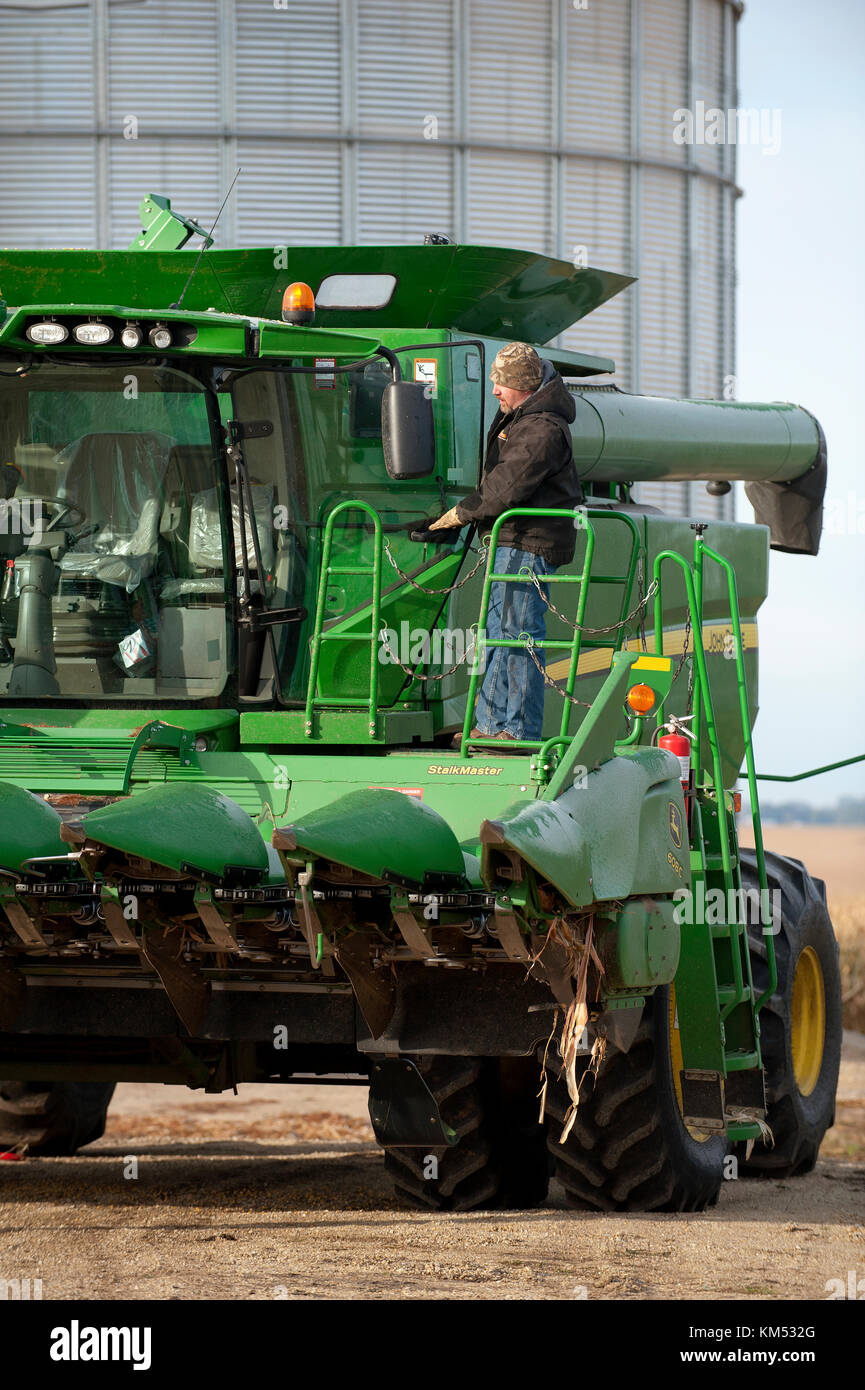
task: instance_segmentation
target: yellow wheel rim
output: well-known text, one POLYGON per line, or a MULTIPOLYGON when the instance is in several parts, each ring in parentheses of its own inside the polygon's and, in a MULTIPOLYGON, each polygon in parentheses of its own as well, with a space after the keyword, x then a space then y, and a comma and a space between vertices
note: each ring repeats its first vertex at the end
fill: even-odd
MULTIPOLYGON (((683 1067, 683 1057, 677 1013, 675 986, 671 983, 669 989, 669 1025, 670 1059, 673 1081, 679 1111, 684 1121, 684 1116, 680 1074, 683 1067)), ((701 1143, 706 1142, 710 1135, 686 1125, 687 1131, 691 1138, 701 1143)))
POLYGON ((804 1096, 810 1095, 815 1089, 821 1070, 824 1050, 826 1013, 824 981, 819 959, 813 948, 807 946, 799 956, 794 973, 791 1019, 791 1049, 794 1074, 799 1091, 804 1096))

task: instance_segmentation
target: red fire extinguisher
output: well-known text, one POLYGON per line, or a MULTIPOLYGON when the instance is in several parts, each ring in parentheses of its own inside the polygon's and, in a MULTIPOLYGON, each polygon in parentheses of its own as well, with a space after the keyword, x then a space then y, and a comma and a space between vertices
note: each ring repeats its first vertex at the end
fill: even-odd
POLYGON ((658 738, 657 746, 673 753, 679 760, 681 771, 681 779, 685 793, 689 792, 691 764, 690 755, 691 742, 694 736, 690 731, 684 728, 684 720, 693 718, 693 716, 671 716, 663 726, 665 733, 658 738))

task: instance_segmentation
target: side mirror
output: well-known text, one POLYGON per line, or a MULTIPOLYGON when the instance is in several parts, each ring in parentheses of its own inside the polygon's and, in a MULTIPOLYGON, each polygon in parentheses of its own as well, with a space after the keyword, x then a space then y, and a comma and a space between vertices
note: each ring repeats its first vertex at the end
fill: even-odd
POLYGON ((435 439, 433 409, 425 383, 399 381, 389 383, 384 390, 382 400, 382 441, 386 468, 389 476, 395 479, 408 479, 427 476, 435 471, 435 439))

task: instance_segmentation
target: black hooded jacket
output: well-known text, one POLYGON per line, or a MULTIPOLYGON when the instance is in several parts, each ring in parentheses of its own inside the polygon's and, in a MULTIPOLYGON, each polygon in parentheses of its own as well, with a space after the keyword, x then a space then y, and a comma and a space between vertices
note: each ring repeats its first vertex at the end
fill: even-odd
MULTIPOLYGON (((551 363, 544 361, 541 386, 513 412, 498 412, 490 427, 483 473, 479 489, 460 500, 456 509, 460 522, 476 522, 480 536, 490 532, 494 521, 505 511, 515 507, 573 509, 584 500, 573 457, 569 425, 576 415, 575 403, 551 363)), ((501 527, 498 542, 541 555, 556 567, 571 562, 575 552, 575 529, 573 519, 552 517, 518 517, 501 527)))

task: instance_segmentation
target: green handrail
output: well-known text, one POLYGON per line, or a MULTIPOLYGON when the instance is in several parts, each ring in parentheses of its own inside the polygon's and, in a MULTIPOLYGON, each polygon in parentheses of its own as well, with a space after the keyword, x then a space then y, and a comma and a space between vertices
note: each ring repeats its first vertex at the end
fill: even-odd
MULTIPOLYGON (((492 582, 533 582, 528 570, 513 574, 497 574, 494 569, 499 533, 504 522, 518 516, 566 517, 575 522, 577 513, 569 509, 512 508, 503 513, 493 524, 488 543, 488 555, 481 601, 475 659, 472 667, 460 748, 461 756, 465 756, 468 742, 481 746, 493 744, 495 739, 469 739, 476 700, 478 683, 486 663, 481 657, 489 648, 500 647, 526 649, 524 638, 511 639, 499 638, 489 641, 485 636, 492 582)), ((590 572, 595 540, 593 528, 587 518, 586 525, 587 543, 582 572, 578 575, 545 575, 543 582, 580 583, 581 589, 576 622, 582 624, 587 596, 586 577, 590 572)), ((567 690, 571 694, 575 682, 581 633, 579 627, 570 641, 546 639, 536 645, 547 650, 569 650, 571 654, 567 690)), ((542 743, 537 740, 519 740, 512 746, 538 749, 542 743)), ((566 737, 569 702, 566 701, 562 721, 561 736, 566 737)))
MULTIPOLYGON (((589 573, 581 594, 581 608, 576 621, 579 625, 566 688, 567 694, 572 696, 578 673, 579 658, 582 650, 582 622, 588 596, 589 584, 622 583, 623 591, 618 620, 621 624, 627 615, 638 561, 642 547, 639 529, 633 518, 627 514, 599 509, 586 509, 585 514, 589 525, 593 517, 621 521, 631 530, 631 545, 627 573, 623 576, 600 576, 589 573)), ((563 737, 568 734, 572 705, 565 699, 560 733, 563 737)), ((626 640, 626 634, 623 626, 619 626, 611 648, 613 652, 621 650, 626 640)), ((640 735, 641 723, 640 719, 624 743, 636 742, 640 735)), ((589 639, 588 646, 593 647, 599 645, 589 639)))
MULTIPOLYGON (((722 862, 725 883, 732 884, 732 865, 725 808, 723 778, 712 696, 708 681, 702 637, 702 621, 697 605, 694 578, 689 563, 676 552, 666 550, 656 554, 653 570, 653 578, 657 585, 654 604, 655 653, 663 656, 663 618, 661 568, 665 561, 672 561, 682 569, 691 621, 694 647, 694 657, 697 670, 695 681, 695 703, 699 697, 704 713, 712 758, 713 782, 717 801, 722 862)), ((663 724, 661 703, 657 715, 658 725, 663 724)))
MULTIPOLYGON (((639 529, 633 518, 626 514, 599 509, 576 508, 572 511, 559 509, 512 508, 496 519, 489 537, 489 553, 485 575, 478 626, 479 635, 476 656, 495 646, 526 649, 525 637, 489 640, 482 636, 486 626, 492 583, 497 582, 532 582, 528 571, 505 575, 494 572, 495 557, 501 525, 514 516, 572 517, 577 528, 586 531, 587 539, 582 569, 579 574, 554 574, 545 576, 543 583, 578 583, 580 587, 573 638, 567 641, 548 639, 534 644, 546 650, 567 650, 571 654, 564 690, 565 696, 573 696, 583 644, 582 631, 591 583, 622 583, 623 591, 619 622, 626 616, 642 545, 639 529), (592 576, 591 569, 595 546, 595 533, 591 522, 594 517, 622 521, 632 533, 627 572, 624 576, 592 576)), ((468 743, 479 746, 491 745, 492 739, 469 739, 478 686, 484 663, 476 659, 470 681, 460 751, 465 756, 468 743)), ((545 751, 558 742, 568 742, 572 706, 570 699, 565 698, 559 731, 555 739, 515 741, 514 747, 545 751)), ((625 638, 624 629, 620 628, 612 645, 614 651, 621 649, 625 638)), ((635 729, 627 741, 636 741, 640 729, 635 729)))
POLYGON ((807 779, 811 777, 865 760, 865 754, 862 754, 797 774, 789 775, 755 774, 756 780, 791 782, 807 779))
POLYGON ((378 642, 380 623, 382 557, 382 524, 377 511, 368 503, 353 498, 339 503, 328 515, 325 526, 314 629, 311 641, 311 658, 305 710, 305 737, 313 737, 313 723, 321 646, 323 641, 368 641, 370 645, 370 671, 368 708, 370 737, 374 737, 377 731, 378 681, 378 642), (331 572, 330 561, 335 520, 343 511, 359 510, 367 513, 372 519, 374 530, 373 564, 368 567, 351 567, 352 573, 372 575, 371 623, 370 633, 326 633, 323 629, 327 584, 331 572))
MULTIPOLYGON (((728 596, 734 637, 734 650, 740 715, 742 726, 749 793, 759 880, 761 906, 768 901, 768 891, 751 732, 750 714, 735 570, 730 561, 704 542, 699 532, 694 545, 699 553, 718 564, 724 571, 727 577, 728 596)), ((773 934, 766 931, 766 924, 762 923, 766 947, 769 976, 768 988, 755 1001, 755 1013, 759 1011, 776 990, 778 981, 773 934)))

